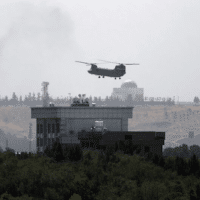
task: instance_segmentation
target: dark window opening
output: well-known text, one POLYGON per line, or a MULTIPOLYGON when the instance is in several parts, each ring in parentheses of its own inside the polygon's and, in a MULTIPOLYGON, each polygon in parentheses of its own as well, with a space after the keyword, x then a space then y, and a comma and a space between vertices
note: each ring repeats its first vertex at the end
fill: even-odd
POLYGON ((52 133, 55 133, 55 124, 52 124, 52 133))
POLYGON ((40 124, 40 133, 43 133, 43 124, 40 124))
POLYGON ((39 131, 39 124, 37 124, 37 133, 41 133, 39 131))
POLYGON ((39 147, 39 138, 37 138, 37 147, 39 147))
POLYGON ((132 140, 132 135, 125 135, 125 140, 132 140))
POLYGON ((51 131, 51 124, 48 124, 48 133, 52 132, 51 131))

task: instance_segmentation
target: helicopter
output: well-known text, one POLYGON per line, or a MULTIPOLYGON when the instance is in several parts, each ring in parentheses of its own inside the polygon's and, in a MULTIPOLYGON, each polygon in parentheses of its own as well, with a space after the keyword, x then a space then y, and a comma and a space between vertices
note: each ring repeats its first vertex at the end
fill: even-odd
POLYGON ((119 65, 116 65, 114 69, 101 68, 97 67, 97 64, 107 64, 105 63, 90 63, 79 61, 75 61, 81 63, 88 65, 92 65, 91 66, 90 70, 88 70, 88 73, 99 76, 100 79, 101 75, 104 79, 105 76, 110 77, 114 77, 116 79, 118 76, 120 80, 122 75, 126 74, 126 69, 125 65, 140 65, 136 63, 121 63, 113 62, 102 60, 100 60, 108 63, 114 63, 119 65))

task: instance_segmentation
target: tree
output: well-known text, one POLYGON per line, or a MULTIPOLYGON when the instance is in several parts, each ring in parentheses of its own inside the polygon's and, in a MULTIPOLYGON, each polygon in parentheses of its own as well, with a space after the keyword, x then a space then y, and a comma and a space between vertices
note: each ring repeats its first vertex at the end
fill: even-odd
POLYGON ((28 97, 29 101, 32 101, 32 96, 30 92, 29 93, 28 97))
POLYGON ((5 96, 4 101, 4 105, 7 106, 8 104, 8 100, 9 102, 8 97, 9 96, 5 96))
POLYGON ((98 98, 96 97, 94 97, 94 103, 98 103, 98 98))
POLYGON ((1 146, 0 147, 0 152, 3 153, 3 150, 1 146))
POLYGON ((189 148, 188 148, 187 144, 183 144, 179 147, 180 151, 180 156, 183 158, 189 158, 190 156, 189 148))
POLYGON ((61 144, 59 143, 57 143, 56 148, 54 153, 54 157, 53 157, 55 161, 59 162, 63 160, 64 160, 63 150, 61 144))
POLYGON ((17 96, 16 96, 15 92, 13 92, 12 97, 12 99, 18 100, 17 96))
POLYGON ((9 102, 10 105, 17 105, 18 101, 18 99, 15 93, 16 92, 13 92, 12 97, 9 102))
POLYGON ((200 157, 200 147, 197 145, 194 145, 190 146, 190 156, 193 156, 194 153, 199 159, 200 157))
POLYGON ((193 102, 196 104, 198 104, 200 100, 199 99, 197 96, 195 96, 193 102))
POLYGON ((38 93, 37 94, 37 101, 40 101, 41 100, 41 96, 40 92, 38 93))
POLYGON ((23 100, 21 95, 20 94, 19 103, 21 106, 23 104, 23 100))
POLYGON ((107 95, 105 99, 105 103, 108 107, 109 103, 109 97, 107 95))
POLYGON ((166 105, 170 106, 175 105, 175 102, 171 100, 173 99, 169 98, 166 102, 166 105))
POLYGON ((33 93, 32 98, 33 102, 34 101, 36 100, 36 96, 35 93, 33 93))
POLYGON ((200 183, 197 183, 195 189, 196 187, 196 191, 197 199, 200 199, 200 183))
POLYGON ((25 95, 24 101, 24 105, 28 105, 29 107, 30 103, 30 102, 27 96, 25 95))
POLYGON ((15 154, 15 150, 9 147, 4 148, 6 149, 6 152, 10 152, 14 154, 15 154))
POLYGON ((196 155, 195 154, 190 158, 189 162, 190 168, 190 173, 195 175, 197 171, 198 173, 199 170, 199 165, 200 167, 199 161, 196 155))

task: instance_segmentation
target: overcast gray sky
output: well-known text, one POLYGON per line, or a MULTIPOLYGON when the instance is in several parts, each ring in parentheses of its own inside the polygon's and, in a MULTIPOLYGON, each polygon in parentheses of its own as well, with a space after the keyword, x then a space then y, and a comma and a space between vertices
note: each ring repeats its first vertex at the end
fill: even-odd
MULTIPOLYGON (((94 1, 90 0, 68 1, 63 0, 33 1, 19 1, 1 0, 0 6, 0 97, 7 95, 11 97, 13 92, 23 96, 31 92, 41 92, 41 83, 45 81, 49 82, 49 92, 53 97, 62 96, 83 94, 103 97, 110 95, 113 88, 120 87, 125 80, 130 79, 136 82, 139 88, 144 88, 144 96, 153 97, 178 97, 182 101, 193 101, 194 96, 200 96, 200 80, 199 76, 200 56, 200 0, 168 0, 164 1, 156 0, 142 0, 138 1, 130 0, 94 1), (90 75, 87 71, 91 67, 74 62, 78 60, 89 62, 98 62, 98 59, 129 63, 134 62, 140 65, 126 67, 126 73, 121 80, 107 77, 98 79, 98 76, 90 75)), ((115 64, 100 65, 110 69, 114 68, 115 64)))

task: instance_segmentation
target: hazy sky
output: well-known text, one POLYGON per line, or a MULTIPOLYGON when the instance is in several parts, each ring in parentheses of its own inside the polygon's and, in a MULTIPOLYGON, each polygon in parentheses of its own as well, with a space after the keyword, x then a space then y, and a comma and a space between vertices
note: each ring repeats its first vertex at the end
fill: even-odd
MULTIPOLYGON (((64 0, 44 1, 18 1, 0 0, 0 94, 3 98, 6 94, 10 98, 13 92, 23 96, 31 92, 41 92, 41 83, 45 81, 49 82, 49 92, 53 97, 62 96, 83 94, 104 97, 112 93, 113 88, 120 87, 125 80, 130 79, 136 82, 139 88, 144 88, 144 96, 153 97, 178 97, 182 101, 192 101, 195 95, 200 97, 200 80, 199 76, 200 56, 200 0, 168 0, 164 1, 156 0, 142 0, 138 1, 130 0, 94 1, 90 0, 68 1, 64 0), (141 64, 137 66, 127 66, 126 73, 121 80, 107 77, 103 78, 88 74, 89 66, 74 62, 78 60, 88 62, 98 62, 98 59, 129 63, 133 62, 141 64)), ((111 69, 114 68, 115 64, 108 64, 99 66, 111 69)))

